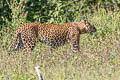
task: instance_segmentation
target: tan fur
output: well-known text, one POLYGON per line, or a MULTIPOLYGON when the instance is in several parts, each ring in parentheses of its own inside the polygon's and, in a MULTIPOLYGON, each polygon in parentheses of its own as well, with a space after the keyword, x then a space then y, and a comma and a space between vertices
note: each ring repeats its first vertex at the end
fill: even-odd
POLYGON ((46 44, 52 47, 50 48, 53 49, 56 47, 54 46, 60 46, 65 44, 65 42, 67 42, 72 46, 73 50, 79 52, 79 44, 80 34, 85 33, 91 32, 95 32, 96 30, 94 26, 86 20, 83 20, 79 22, 71 22, 60 25, 52 24, 35 23, 26 23, 22 25, 17 29, 15 34, 14 36, 13 45, 11 47, 16 50, 17 48, 22 47, 24 48, 24 53, 32 52, 30 51, 33 50, 34 46, 35 46, 36 38, 38 38, 41 42, 46 44))

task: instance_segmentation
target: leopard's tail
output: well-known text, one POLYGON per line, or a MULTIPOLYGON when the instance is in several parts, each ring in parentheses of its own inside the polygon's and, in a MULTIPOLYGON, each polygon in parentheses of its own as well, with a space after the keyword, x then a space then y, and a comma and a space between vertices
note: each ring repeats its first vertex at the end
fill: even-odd
POLYGON ((21 46, 21 42, 22 38, 21 37, 21 32, 20 34, 19 30, 17 30, 13 37, 13 41, 11 46, 9 47, 10 51, 12 48, 13 51, 16 50, 21 46))

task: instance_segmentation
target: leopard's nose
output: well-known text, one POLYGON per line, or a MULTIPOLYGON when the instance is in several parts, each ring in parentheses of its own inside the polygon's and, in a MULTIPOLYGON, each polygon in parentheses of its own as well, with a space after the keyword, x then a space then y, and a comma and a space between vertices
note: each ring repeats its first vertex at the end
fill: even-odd
POLYGON ((92 32, 96 32, 97 30, 94 26, 92 32))

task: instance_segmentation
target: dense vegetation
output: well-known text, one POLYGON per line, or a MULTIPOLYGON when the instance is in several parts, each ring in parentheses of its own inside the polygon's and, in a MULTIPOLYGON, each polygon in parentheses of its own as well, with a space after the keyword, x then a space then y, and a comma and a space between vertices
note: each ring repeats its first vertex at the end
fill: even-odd
POLYGON ((0 3, 0 80, 36 80, 37 78, 36 72, 35 72, 34 68, 36 65, 40 66, 41 72, 44 80, 119 80, 120 78, 120 23, 120 0, 1 0, 0 3), (38 41, 35 48, 33 54, 30 55, 26 57, 22 54, 22 50, 21 50, 14 52, 13 51, 11 55, 8 54, 8 46, 11 44, 12 40, 12 36, 17 27, 21 24, 28 22, 36 22, 47 23, 62 24, 68 22, 77 21, 84 20, 82 19, 86 19, 93 23, 97 29, 97 32, 92 34, 85 34, 81 35, 80 44, 81 54, 76 54, 72 53, 69 45, 67 44, 58 48, 57 49, 53 54, 49 53, 49 47, 39 42, 38 41))

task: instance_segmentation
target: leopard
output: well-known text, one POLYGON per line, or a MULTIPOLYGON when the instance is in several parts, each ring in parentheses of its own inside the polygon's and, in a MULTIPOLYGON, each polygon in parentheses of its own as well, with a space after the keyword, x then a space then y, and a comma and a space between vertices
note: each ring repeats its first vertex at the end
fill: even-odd
POLYGON ((12 50, 18 50, 19 48, 23 48, 23 53, 26 54, 30 53, 32 52, 34 48, 36 43, 36 39, 42 43, 46 44, 46 45, 50 46, 50 51, 57 49, 55 48, 61 46, 62 46, 66 43, 70 44, 71 48, 72 48, 73 52, 79 52, 80 50, 80 34, 95 32, 96 32, 96 29, 94 25, 87 20, 82 20, 78 22, 68 22, 60 25, 54 24, 49 24, 34 22, 25 23, 19 26, 16 31, 13 37, 13 42, 11 46, 8 48, 12 48, 12 50))

